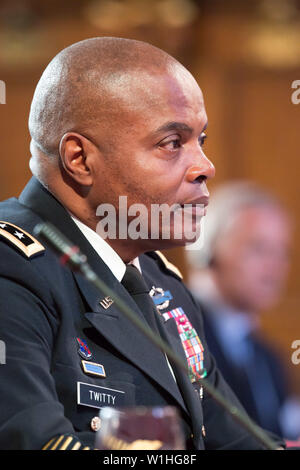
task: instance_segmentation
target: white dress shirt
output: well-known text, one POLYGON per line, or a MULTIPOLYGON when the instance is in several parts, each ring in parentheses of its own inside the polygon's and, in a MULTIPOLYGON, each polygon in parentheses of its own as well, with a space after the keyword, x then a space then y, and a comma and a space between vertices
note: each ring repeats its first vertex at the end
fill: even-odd
MULTIPOLYGON (((126 270, 126 265, 120 257, 112 247, 95 231, 83 223, 70 213, 72 219, 77 226, 92 246, 97 253, 105 263, 120 283, 123 278, 126 270)), ((133 264, 141 273, 141 269, 138 257, 137 257, 129 263, 133 264)))

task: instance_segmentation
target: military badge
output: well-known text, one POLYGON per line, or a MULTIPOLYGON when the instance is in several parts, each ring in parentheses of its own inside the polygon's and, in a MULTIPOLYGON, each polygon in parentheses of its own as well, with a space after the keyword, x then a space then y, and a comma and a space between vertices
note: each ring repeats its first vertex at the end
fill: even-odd
POLYGON ((153 286, 152 287, 149 293, 150 297, 151 296, 154 303, 158 310, 162 310, 168 308, 170 301, 173 297, 170 292, 171 291, 164 291, 162 288, 153 286))
POLYGON ((80 338, 78 337, 77 336, 76 340, 79 347, 78 350, 79 355, 85 359, 91 360, 90 359, 92 358, 92 354, 86 342, 80 338))
POLYGON ((103 365, 96 363, 90 362, 83 360, 81 361, 83 370, 86 374, 98 376, 102 377, 106 377, 106 375, 105 370, 103 365))
POLYGON ((188 364, 189 370, 191 371, 190 376, 191 383, 195 381, 195 373, 199 374, 202 379, 207 375, 207 371, 204 367, 204 349, 200 339, 195 329, 194 329, 187 316, 181 307, 177 308, 162 314, 162 316, 166 321, 172 318, 176 321, 177 328, 181 341, 186 357, 188 364))
POLYGON ((101 306, 105 309, 108 309, 113 303, 114 302, 112 298, 108 296, 109 297, 106 297, 99 302, 101 306))
POLYGON ((22 229, 15 225, 11 223, 3 221, 0 221, 0 237, 11 245, 28 258, 30 258, 45 251, 45 249, 41 243, 31 235, 22 229))

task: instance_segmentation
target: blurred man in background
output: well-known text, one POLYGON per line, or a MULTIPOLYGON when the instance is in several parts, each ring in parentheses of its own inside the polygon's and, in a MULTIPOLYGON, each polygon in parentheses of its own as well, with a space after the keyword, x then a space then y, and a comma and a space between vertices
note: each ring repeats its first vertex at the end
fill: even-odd
POLYGON ((300 402, 288 396, 287 380, 277 355, 258 334, 259 314, 270 307, 277 301, 285 282, 289 266, 289 250, 291 238, 291 222, 285 210, 275 198, 261 188, 250 182, 235 182, 221 186, 213 195, 207 215, 204 221, 204 246, 199 250, 187 250, 191 266, 190 287, 201 305, 203 312, 207 341, 226 380, 231 386, 252 418, 265 428, 289 438, 297 438, 300 433, 300 402))

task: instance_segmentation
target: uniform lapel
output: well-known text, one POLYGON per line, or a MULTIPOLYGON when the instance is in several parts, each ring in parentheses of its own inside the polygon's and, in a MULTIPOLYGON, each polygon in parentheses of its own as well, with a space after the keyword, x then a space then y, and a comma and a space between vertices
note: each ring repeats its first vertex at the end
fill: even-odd
MULTIPOLYGON (((91 312, 86 313, 86 318, 109 342, 129 360, 171 394, 183 409, 187 412, 185 404, 170 371, 163 353, 150 342, 113 304, 106 310, 100 303, 105 296, 100 294, 98 290, 89 283, 78 273, 73 273, 76 284, 90 307, 91 312)), ((32 178, 22 193, 19 199, 21 203, 35 212, 45 221, 49 221, 71 241, 78 246, 87 257, 88 262, 92 268, 103 281, 142 318, 144 319, 136 304, 126 290, 118 281, 107 266, 95 251, 83 235, 64 208, 36 179, 32 178)))
MULTIPOLYGON (((88 320, 97 330, 102 335, 120 352, 134 364, 144 373, 154 380, 169 393, 171 394, 182 408, 187 411, 186 407, 180 392, 168 366, 164 354, 130 322, 112 305, 107 311, 99 312, 89 312, 85 315, 88 320)), ((141 313, 134 307, 132 299, 126 299, 130 296, 126 293, 124 300, 128 300, 127 304, 141 317, 141 313)), ((118 290, 117 294, 121 294, 118 290)))
MULTIPOLYGON (((78 287, 93 311, 85 313, 85 316, 88 320, 96 329, 103 336, 120 352, 141 370, 148 375, 173 396, 185 411, 187 411, 186 407, 178 388, 169 368, 164 354, 128 320, 126 316, 112 303, 107 309, 101 305, 104 295, 101 297, 98 291, 77 273, 73 273, 78 287)), ((106 266, 103 266, 101 278, 136 314, 147 325, 143 315, 132 298, 127 291, 117 279, 112 275, 110 270, 106 266)))

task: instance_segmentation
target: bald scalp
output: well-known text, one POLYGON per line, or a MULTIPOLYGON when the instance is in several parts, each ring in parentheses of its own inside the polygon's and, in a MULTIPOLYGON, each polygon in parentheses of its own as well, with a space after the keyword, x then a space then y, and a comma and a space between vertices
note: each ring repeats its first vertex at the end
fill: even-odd
POLYGON ((185 70, 175 59, 163 51, 149 44, 139 41, 119 38, 100 37, 85 40, 74 44, 61 51, 49 64, 40 78, 33 97, 29 118, 29 130, 34 144, 45 154, 51 156, 58 156, 60 140, 66 132, 77 132, 101 145, 106 143, 98 143, 95 131, 99 124, 104 129, 113 124, 114 117, 121 117, 122 107, 122 93, 126 94, 132 86, 132 77, 161 74, 175 65, 185 70))

